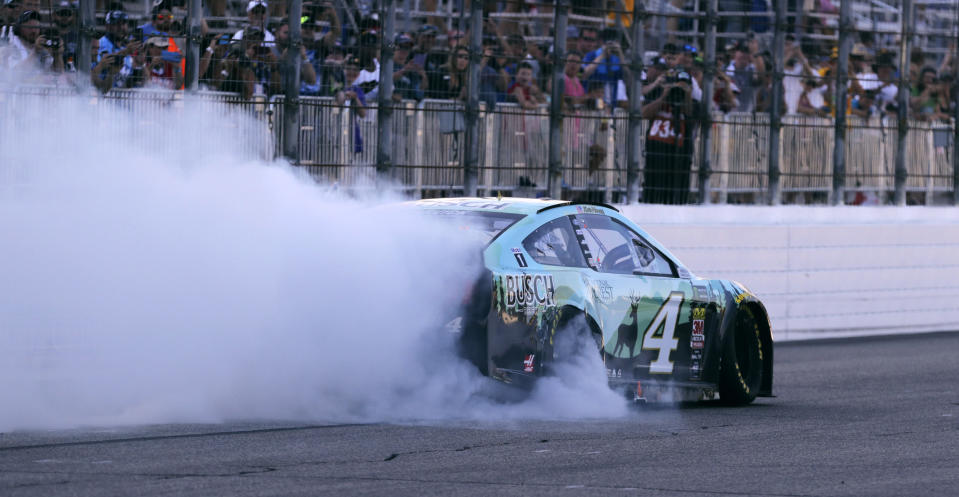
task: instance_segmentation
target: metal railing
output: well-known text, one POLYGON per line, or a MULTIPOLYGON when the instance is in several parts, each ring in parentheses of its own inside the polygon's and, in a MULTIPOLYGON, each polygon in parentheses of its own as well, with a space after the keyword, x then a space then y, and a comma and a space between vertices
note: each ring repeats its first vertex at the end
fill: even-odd
MULTIPOLYGON (((207 125, 227 133, 238 117, 255 122, 254 132, 238 127, 235 140, 250 156, 271 160, 281 156, 283 96, 245 101, 233 94, 201 91, 191 95, 171 90, 113 90, 107 96, 87 95, 76 100, 93 114, 105 108, 125 110, 137 127, 136 144, 151 149, 169 143, 172 124, 190 107, 203 109, 189 116, 208 120, 207 125)), ((462 193, 464 149, 463 104, 454 100, 398 101, 393 114, 393 182, 418 196, 462 193)), ((365 117, 327 97, 300 97, 299 165, 319 181, 352 188, 370 184, 374 180, 377 114, 369 108, 365 117)), ((500 103, 492 111, 482 108, 479 117, 480 142, 479 189, 488 194, 542 195, 546 190, 549 115, 544 110, 521 110, 516 104, 500 103)), ((572 111, 563 120, 563 188, 567 195, 592 195, 594 200, 622 201, 626 186, 626 112, 619 108, 614 111, 572 111)), ((767 113, 731 113, 713 115, 711 150, 713 192, 724 202, 730 195, 760 196, 766 190, 769 128, 767 113)), ((833 137, 832 119, 788 114, 784 119, 781 142, 782 190, 796 194, 817 192, 827 195, 831 188, 833 137)), ((846 189, 887 195, 893 193, 896 150, 896 122, 876 117, 868 121, 851 116, 846 142, 846 189)), ((953 123, 910 121, 907 190, 928 195, 952 191, 951 136, 953 123)), ((46 107, 66 103, 65 97, 78 95, 73 90, 60 88, 24 87, 0 93, 0 133, 10 133, 15 120, 22 126, 43 126, 43 119, 17 120, 18 115, 44 116, 46 107)), ((700 148, 696 140, 690 190, 696 192, 700 148)), ((106 132, 116 123, 103 122, 106 132)))

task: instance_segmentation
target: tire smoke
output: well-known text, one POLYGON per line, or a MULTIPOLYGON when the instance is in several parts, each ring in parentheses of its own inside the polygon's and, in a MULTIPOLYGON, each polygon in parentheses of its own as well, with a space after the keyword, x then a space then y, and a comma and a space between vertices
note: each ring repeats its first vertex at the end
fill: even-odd
POLYGON ((449 227, 386 204, 400 199, 389 194, 359 201, 321 187, 291 166, 259 160, 237 137, 256 135, 257 129, 241 115, 215 117, 185 108, 153 116, 150 129, 163 129, 163 140, 145 139, 142 119, 118 108, 89 111, 86 99, 44 101, 43 124, 0 128, 0 233, 5 233, 0 255, 0 387, 5 393, 0 408, 0 430, 243 420, 288 420, 312 422, 397 421, 621 416, 622 400, 605 390, 605 373, 595 353, 570 366, 569 375, 544 382, 528 401, 503 405, 483 395, 489 381, 455 355, 452 335, 443 329, 443 319, 478 272, 475 248, 449 227))

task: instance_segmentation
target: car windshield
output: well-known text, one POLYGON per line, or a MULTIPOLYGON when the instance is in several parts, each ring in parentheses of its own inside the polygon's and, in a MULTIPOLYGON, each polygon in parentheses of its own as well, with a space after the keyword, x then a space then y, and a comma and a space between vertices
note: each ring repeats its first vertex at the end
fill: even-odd
POLYGON ((525 216, 521 214, 450 209, 430 209, 422 211, 429 215, 445 218, 460 230, 465 232, 465 235, 486 246, 501 233, 525 216))

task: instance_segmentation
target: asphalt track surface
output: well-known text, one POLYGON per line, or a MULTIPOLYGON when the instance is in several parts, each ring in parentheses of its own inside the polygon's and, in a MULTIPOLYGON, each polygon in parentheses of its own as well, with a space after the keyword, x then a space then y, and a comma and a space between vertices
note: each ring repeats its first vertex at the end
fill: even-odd
POLYGON ((452 422, 417 425, 376 424, 325 426, 299 426, 264 424, 199 426, 171 425, 118 430, 9 433, 0 437, 0 496, 119 495, 523 495, 755 495, 770 496, 843 495, 892 496, 959 495, 959 332, 896 337, 779 344, 776 351, 776 398, 761 399, 746 408, 708 406, 644 408, 618 420, 538 421, 472 423, 452 422))

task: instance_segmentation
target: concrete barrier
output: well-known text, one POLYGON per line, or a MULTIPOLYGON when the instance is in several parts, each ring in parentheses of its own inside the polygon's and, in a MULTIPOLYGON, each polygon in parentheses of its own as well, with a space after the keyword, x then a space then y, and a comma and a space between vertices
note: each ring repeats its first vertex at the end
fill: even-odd
POLYGON ((659 240, 700 277, 732 279, 741 282, 762 299, 769 312, 776 340, 784 340, 959 330, 959 208, 828 207, 644 206, 620 207, 623 212, 659 240))

